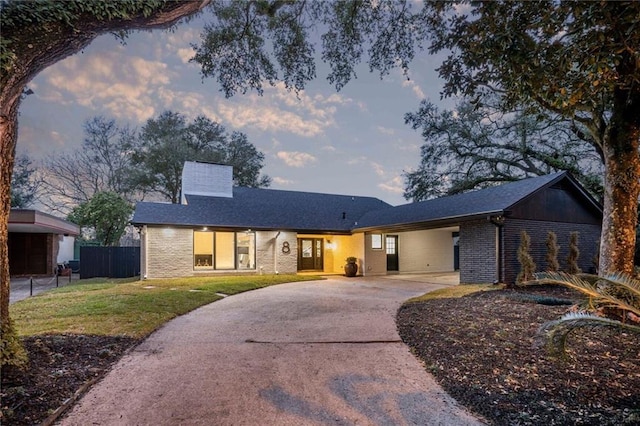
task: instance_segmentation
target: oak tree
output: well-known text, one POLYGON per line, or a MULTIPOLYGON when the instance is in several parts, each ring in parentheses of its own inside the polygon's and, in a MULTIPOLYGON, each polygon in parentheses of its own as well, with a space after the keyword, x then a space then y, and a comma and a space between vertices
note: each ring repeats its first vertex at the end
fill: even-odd
POLYGON ((16 336, 9 315, 10 278, 8 256, 8 219, 11 205, 10 187, 15 158, 19 106, 25 87, 39 72, 84 48, 99 35, 138 29, 165 28, 175 24, 182 18, 195 14, 208 4, 209 0, 177 2, 157 0, 105 2, 101 0, 20 2, 3 0, 0 4, 0 17, 2 24, 0 35, 0 333, 0 366, 20 364, 24 360, 17 356, 16 336))
POLYGON ((197 117, 189 123, 184 115, 171 111, 165 111, 155 118, 149 119, 138 135, 137 140, 131 148, 130 186, 148 192, 156 193, 172 203, 179 203, 182 172, 184 161, 198 161, 224 164, 233 166, 234 185, 252 187, 267 187, 270 182, 269 176, 259 176, 264 160, 264 154, 248 141, 246 135, 240 132, 233 132, 229 134, 223 126, 203 116, 197 117))
POLYGON ((626 1, 561 2, 549 0, 522 2, 501 1, 481 2, 430 2, 424 7, 422 29, 431 41, 429 49, 431 53, 446 51, 448 56, 438 70, 445 82, 443 95, 460 95, 473 97, 486 92, 500 92, 505 112, 516 105, 529 105, 530 112, 543 111, 558 115, 580 125, 576 129, 604 158, 604 208, 600 254, 599 273, 620 272, 632 273, 640 183, 640 32, 637 27, 640 17, 640 2, 626 1))
POLYGON ((602 160, 593 146, 578 137, 572 129, 573 124, 561 118, 541 114, 527 115, 523 111, 503 112, 490 106, 486 99, 463 99, 454 110, 440 110, 434 103, 424 100, 421 104, 419 110, 405 115, 405 121, 415 129, 420 129, 424 142, 421 148, 421 158, 417 169, 405 172, 405 187, 404 198, 416 201, 478 189, 506 182, 568 170, 596 196, 602 197, 602 160))

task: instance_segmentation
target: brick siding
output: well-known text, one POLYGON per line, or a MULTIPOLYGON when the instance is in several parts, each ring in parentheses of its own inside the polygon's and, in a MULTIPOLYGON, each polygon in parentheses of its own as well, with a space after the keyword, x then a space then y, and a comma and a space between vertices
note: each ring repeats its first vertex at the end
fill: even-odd
MULTIPOLYGON (((143 276, 150 278, 159 278, 180 277, 209 274, 236 273, 236 271, 194 271, 193 264, 193 228, 174 228, 146 227, 146 237, 143 241, 141 257, 143 276)), ((295 274, 297 270, 297 242, 296 233, 292 232, 274 232, 256 232, 256 269, 238 271, 244 274, 271 274, 275 273, 284 274, 295 274), (284 242, 288 243, 289 253, 283 253, 284 242), (274 255, 278 263, 274 263, 274 255)))
POLYGON ((520 238, 521 230, 525 230, 529 234, 531 242, 531 253, 537 268, 537 272, 546 270, 546 240, 548 231, 552 231, 556 234, 559 247, 558 259, 561 270, 566 268, 566 260, 568 255, 569 239, 570 233, 574 231, 579 232, 578 243, 580 253, 578 263, 583 272, 595 272, 593 260, 598 250, 601 230, 600 226, 587 224, 568 223, 514 219, 507 219, 504 228, 504 281, 513 284, 521 268, 517 258, 517 251, 520 244, 520 238))
POLYGON ((497 278, 497 235, 496 226, 485 220, 478 220, 480 221, 467 222, 460 225, 459 237, 460 257, 460 283, 464 284, 473 283, 493 283, 497 278))
POLYGON ((194 275, 193 268, 193 230, 188 228, 169 228, 147 227, 147 253, 148 257, 147 261, 148 269, 146 272, 148 278, 158 278, 181 277, 194 275))

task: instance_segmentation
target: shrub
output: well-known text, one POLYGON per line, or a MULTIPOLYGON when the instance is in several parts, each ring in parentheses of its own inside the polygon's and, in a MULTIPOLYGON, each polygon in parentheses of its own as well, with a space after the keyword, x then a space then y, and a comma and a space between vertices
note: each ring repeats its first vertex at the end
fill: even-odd
POLYGON ((579 254, 578 241, 579 232, 573 232, 570 234, 569 245, 569 253, 567 259, 567 267, 566 272, 569 274, 576 274, 582 272, 578 265, 579 254))
POLYGON ((558 255, 559 247, 557 243, 557 235, 552 231, 548 231, 547 238, 545 243, 547 248, 546 257, 546 262, 547 266, 546 270, 550 272, 557 272, 560 268, 558 259, 558 255))
POLYGON ((521 240, 517 255, 521 268, 516 280, 518 284, 534 279, 534 274, 536 269, 536 265, 530 253, 530 237, 524 229, 521 233, 521 240))

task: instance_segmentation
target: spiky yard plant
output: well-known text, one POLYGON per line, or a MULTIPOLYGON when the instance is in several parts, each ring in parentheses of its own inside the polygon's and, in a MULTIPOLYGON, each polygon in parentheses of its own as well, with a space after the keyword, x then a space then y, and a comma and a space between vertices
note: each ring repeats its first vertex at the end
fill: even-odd
POLYGON ((536 265, 530 252, 530 238, 528 234, 525 230, 521 230, 521 240, 517 255, 518 260, 521 266, 520 271, 516 279, 516 283, 519 284, 533 279, 536 268, 536 265))
POLYGON ((558 258, 559 246, 557 243, 557 235, 552 231, 547 232, 547 238, 545 242, 546 248, 546 262, 547 268, 545 269, 549 272, 557 272, 560 268, 558 258))
POLYGON ((571 232, 569 240, 569 251, 567 259, 567 268, 566 272, 570 274, 576 274, 582 272, 578 265, 578 261, 580 253, 578 246, 578 241, 579 233, 574 231, 575 232, 571 232))
POLYGON ((545 337, 548 348, 552 354, 563 357, 566 353, 567 339, 572 332, 581 328, 610 328, 634 333, 640 336, 640 282, 632 277, 622 273, 599 276, 587 274, 572 275, 560 272, 554 273, 547 272, 535 274, 536 280, 526 283, 527 285, 542 284, 555 284, 573 289, 587 296, 588 304, 582 312, 569 313, 556 320, 548 322, 542 325, 539 331, 540 335, 545 337))

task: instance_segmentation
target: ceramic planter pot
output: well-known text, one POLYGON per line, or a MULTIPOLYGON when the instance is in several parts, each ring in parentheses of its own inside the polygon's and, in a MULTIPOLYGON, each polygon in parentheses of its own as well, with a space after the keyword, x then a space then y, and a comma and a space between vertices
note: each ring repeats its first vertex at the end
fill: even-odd
POLYGON ((348 277, 352 277, 356 276, 358 269, 358 265, 355 263, 347 263, 344 268, 345 274, 348 277))

